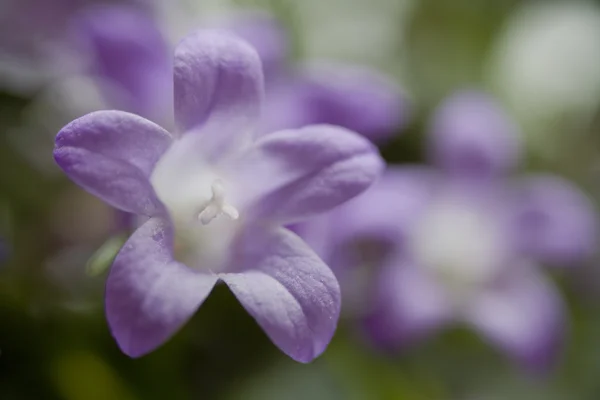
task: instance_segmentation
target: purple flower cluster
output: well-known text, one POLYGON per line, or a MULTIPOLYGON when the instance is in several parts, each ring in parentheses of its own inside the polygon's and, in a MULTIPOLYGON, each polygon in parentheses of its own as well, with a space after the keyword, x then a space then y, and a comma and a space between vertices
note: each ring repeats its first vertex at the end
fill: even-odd
POLYGON ((89 58, 88 73, 95 78, 110 105, 126 111, 97 111, 71 122, 58 133, 54 155, 58 164, 73 181, 117 209, 140 216, 143 222, 116 256, 106 284, 106 312, 111 331, 124 353, 134 357, 145 355, 166 341, 192 316, 219 281, 224 282, 282 352, 296 360, 307 363, 324 351, 334 332, 341 306, 340 281, 345 310, 362 321, 370 337, 388 349, 413 344, 452 322, 465 323, 526 366, 545 366, 554 359, 566 329, 564 305, 553 283, 542 272, 544 266, 576 264, 591 254, 596 237, 595 213, 587 198, 567 181, 555 176, 535 174, 514 177, 510 174, 520 161, 519 131, 490 96, 474 90, 456 93, 441 105, 431 122, 427 153, 434 166, 391 166, 381 175, 385 165, 371 141, 380 141, 402 128, 408 116, 406 100, 397 87, 373 71, 337 65, 290 66, 285 32, 275 20, 263 14, 233 20, 220 30, 199 31, 185 38, 176 48, 174 60, 154 20, 133 8, 111 7, 80 13, 72 24, 78 46, 89 58))

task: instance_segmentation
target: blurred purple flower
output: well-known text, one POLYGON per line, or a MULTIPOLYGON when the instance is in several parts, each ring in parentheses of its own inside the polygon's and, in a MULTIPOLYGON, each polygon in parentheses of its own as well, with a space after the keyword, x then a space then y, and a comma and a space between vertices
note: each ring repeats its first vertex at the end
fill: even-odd
POLYGON ((71 35, 74 49, 86 60, 83 71, 94 78, 108 105, 112 108, 133 112, 159 123, 163 122, 172 114, 173 94, 171 49, 159 29, 158 22, 147 13, 135 7, 114 5, 89 7, 77 14, 71 21, 71 35))
POLYGON ((0 33, 0 51, 24 55, 35 51, 35 47, 40 45, 39 40, 47 41, 55 39, 61 35, 69 17, 81 7, 90 4, 90 0, 49 0, 45 1, 27 0, 8 0, 2 3, 2 11, 0 15, 0 33))
POLYGON ((223 32, 202 31, 185 38, 176 48, 174 62, 175 123, 178 129, 172 134, 144 118, 121 111, 99 111, 79 118, 62 129, 56 137, 55 160, 73 181, 115 207, 147 218, 121 249, 112 266, 106 286, 106 315, 112 333, 123 352, 133 357, 144 355, 162 344, 192 316, 219 280, 225 282, 242 304, 279 348, 295 360, 307 363, 324 351, 335 330, 340 308, 339 286, 332 272, 300 238, 282 226, 329 210, 365 190, 380 173, 383 163, 375 147, 362 137, 342 128, 320 125, 256 136, 252 129, 259 117, 264 88, 260 61, 255 51, 243 41, 223 32))
MULTIPOLYGON (((68 56, 70 20, 81 11, 91 6, 107 5, 114 2, 107 0, 4 0, 0 6, 0 68, 7 71, 8 76, 1 83, 12 89, 29 91, 38 90, 60 76, 67 76, 77 73, 76 60, 68 56)), ((119 4, 134 7, 141 13, 152 14, 155 7, 154 0, 122 0, 119 4)))
POLYGON ((494 99, 481 92, 473 90, 466 90, 457 93, 441 105, 433 117, 430 129, 429 152, 430 157, 434 163, 448 174, 461 177, 482 178, 487 178, 504 174, 517 165, 520 155, 519 133, 516 126, 494 99))
POLYGON ((386 77, 366 68, 353 67, 341 64, 325 63, 294 68, 290 65, 287 32, 273 17, 262 13, 253 13, 229 20, 225 27, 245 39, 256 48, 263 63, 267 90, 266 102, 268 111, 263 117, 262 130, 266 132, 279 129, 296 128, 306 125, 324 123, 339 125, 360 133, 372 140, 379 141, 399 132, 407 121, 409 112, 407 99, 395 83, 386 77))
MULTIPOLYGON (((31 48, 40 45, 40 41, 60 40, 64 39, 65 30, 68 26, 69 19, 75 14, 86 7, 102 4, 111 4, 110 0, 18 0, 5 0, 2 5, 0 19, 2 23, 0 32, 11 32, 0 37, 0 51, 8 51, 20 53, 35 50, 31 48)), ((119 4, 126 4, 150 12, 154 6, 154 0, 122 0, 119 4)))
POLYGON ((440 168, 414 167, 391 167, 369 191, 325 216, 302 224, 296 229, 332 267, 341 284, 345 308, 353 297, 358 297, 361 308, 349 311, 359 313, 370 336, 384 347, 398 348, 422 340, 450 322, 467 323, 518 361, 529 367, 548 366, 559 350, 564 332, 564 306, 556 288, 540 271, 540 263, 574 264, 591 255, 596 237, 596 214, 587 197, 564 179, 543 175, 533 175, 512 179, 502 179, 502 174, 515 166, 519 149, 513 125, 496 104, 482 92, 460 92, 446 100, 435 115, 430 143, 433 162, 440 168), (357 269, 369 268, 373 279, 357 293, 353 281, 357 269))

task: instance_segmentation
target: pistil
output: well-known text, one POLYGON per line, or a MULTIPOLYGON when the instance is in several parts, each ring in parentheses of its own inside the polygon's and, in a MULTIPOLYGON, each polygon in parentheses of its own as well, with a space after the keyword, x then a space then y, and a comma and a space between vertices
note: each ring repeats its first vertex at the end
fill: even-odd
POLYGON ((211 198, 199 212, 198 219, 205 225, 211 222, 212 220, 221 215, 225 215, 232 220, 237 220, 239 217, 239 212, 235 207, 225 202, 225 190, 222 181, 217 179, 211 184, 212 196, 211 198))

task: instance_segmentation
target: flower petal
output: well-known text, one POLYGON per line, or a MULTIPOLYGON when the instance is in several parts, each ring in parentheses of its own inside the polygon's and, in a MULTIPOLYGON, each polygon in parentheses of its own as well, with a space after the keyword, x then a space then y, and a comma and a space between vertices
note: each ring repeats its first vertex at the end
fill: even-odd
POLYGON ((113 107, 134 112, 156 121, 166 120, 167 116, 172 117, 173 88, 171 54, 156 22, 141 10, 127 6, 105 6, 101 7, 92 7, 79 14, 74 21, 74 36, 89 59, 91 72, 99 81, 101 88, 113 107))
POLYGON ((175 50, 174 71, 175 99, 175 119, 181 135, 194 130, 201 137, 198 144, 199 150, 206 152, 219 152, 237 142, 245 135, 249 136, 252 132, 252 126, 259 121, 264 90, 262 67, 257 53, 250 45, 230 33, 217 31, 205 30, 193 33, 181 41, 175 50))
POLYGON ((564 307, 555 287, 540 274, 528 266, 524 266, 499 285, 484 292, 474 301, 470 303, 470 307, 466 315, 467 320, 489 340, 498 345, 524 365, 533 368, 540 368, 547 367, 555 358, 560 348, 564 333, 564 307))
POLYGON ((289 129, 299 129, 305 126, 315 123, 314 113, 309 100, 309 96, 307 85, 291 76, 281 76, 274 82, 270 82, 267 89, 263 114, 261 118, 259 130, 259 134, 269 134, 280 130, 289 129))
POLYGON ((234 18, 226 23, 224 28, 232 32, 245 40, 255 48, 262 62, 265 79, 269 80, 276 77, 283 72, 288 56, 288 37, 285 29, 276 18, 266 13, 260 12, 250 12, 234 18))
POLYGON ((157 198, 148 179, 157 161, 170 145, 172 140, 168 132, 151 122, 136 115, 118 111, 98 111, 86 115, 73 121, 62 129, 56 137, 54 156, 57 163, 74 182, 111 205, 124 211, 152 216, 162 212, 163 206, 157 198))
POLYGON ((430 134, 430 150, 433 161, 452 174, 481 177, 500 174, 510 169, 518 162, 520 150, 517 128, 509 117, 491 97, 484 93, 476 91, 461 91, 451 96, 439 107, 434 116, 430 134))
POLYGON ((327 211, 359 194, 366 189, 378 178, 384 167, 384 163, 376 147, 360 135, 342 128, 326 125, 316 125, 297 130, 282 131, 263 136, 241 159, 228 166, 246 200, 245 208, 250 207, 250 214, 256 218, 266 218, 287 223, 295 222, 307 217, 327 211))
POLYGON ((125 244, 114 261, 106 286, 106 316, 112 333, 123 352, 132 357, 138 357, 152 351, 163 343, 177 331, 195 312, 209 294, 218 279, 215 275, 191 269, 173 259, 173 231, 169 223, 161 219, 153 218, 140 227, 125 244))
POLYGON ((330 266, 338 278, 344 290, 346 285, 343 275, 348 274, 353 275, 355 269, 365 265, 376 266, 388 251, 406 252, 406 244, 410 234, 423 209, 427 206, 436 187, 437 175, 433 169, 416 166, 389 167, 379 180, 367 191, 332 211, 309 219, 293 226, 293 230, 301 236, 330 266))
POLYGON ((569 182, 557 176, 545 175, 532 175, 518 182, 515 195, 515 216, 516 220, 515 233, 520 250, 538 260, 551 264, 571 263, 580 261, 592 255, 595 250, 597 235, 597 217, 591 201, 577 188, 569 182))
POLYGON ((390 79, 365 68, 350 67, 345 65, 324 65, 314 65, 301 72, 298 79, 305 87, 303 93, 306 104, 311 113, 311 120, 306 121, 305 125, 323 123, 341 126, 359 133, 373 140, 378 141, 388 138, 399 131, 407 121, 409 112, 407 100, 401 90, 390 79))
POLYGON ((340 310, 340 289, 332 272, 302 240, 290 231, 283 228, 271 229, 263 229, 255 228, 245 233, 238 256, 239 265, 237 271, 220 275, 244 307, 256 320, 275 344, 285 353, 295 360, 302 362, 310 362, 324 351, 335 331, 340 310))
POLYGON ((398 246, 397 250, 402 251, 407 239, 411 232, 414 225, 429 202, 435 190, 438 176, 432 169, 416 166, 390 167, 372 187, 364 193, 332 212, 336 219, 333 228, 336 241, 341 242, 350 242, 362 239, 368 239, 389 241, 398 246))
POLYGON ((452 318, 452 311, 445 293, 441 287, 423 271, 403 256, 397 255, 389 258, 379 275, 372 305, 371 311, 363 321, 367 334, 379 345, 385 348, 400 348, 424 339, 433 333, 452 318))

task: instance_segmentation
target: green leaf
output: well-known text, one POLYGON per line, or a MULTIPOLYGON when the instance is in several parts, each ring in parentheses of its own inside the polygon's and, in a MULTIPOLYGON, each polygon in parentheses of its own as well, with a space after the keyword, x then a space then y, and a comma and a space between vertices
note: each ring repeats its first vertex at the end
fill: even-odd
POLYGON ((112 263, 118 252, 125 242, 127 238, 125 235, 118 235, 110 238, 96 251, 88 261, 85 268, 87 274, 92 277, 98 276, 104 273, 112 263))

